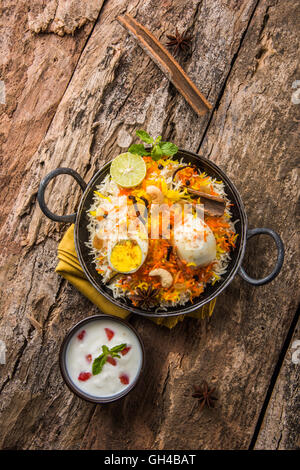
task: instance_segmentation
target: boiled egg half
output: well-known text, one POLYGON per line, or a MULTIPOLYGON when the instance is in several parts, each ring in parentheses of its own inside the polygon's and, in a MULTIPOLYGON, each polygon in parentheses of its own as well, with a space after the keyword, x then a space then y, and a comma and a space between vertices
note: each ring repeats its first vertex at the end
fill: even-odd
POLYGON ((139 238, 140 237, 131 238, 118 240, 114 243, 110 245, 108 252, 108 259, 110 267, 115 271, 125 274, 133 273, 137 271, 141 266, 144 262, 146 258, 148 250, 148 242, 139 238))
POLYGON ((176 247, 177 253, 180 259, 185 261, 189 266, 200 267, 206 266, 216 259, 216 241, 213 233, 209 226, 200 218, 188 213, 183 223, 177 223, 174 227, 174 243, 176 247))

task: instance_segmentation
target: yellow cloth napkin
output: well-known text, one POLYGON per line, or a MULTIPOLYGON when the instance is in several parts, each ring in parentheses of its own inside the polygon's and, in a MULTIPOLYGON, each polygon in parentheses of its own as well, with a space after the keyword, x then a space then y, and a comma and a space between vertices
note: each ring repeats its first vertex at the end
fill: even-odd
MULTIPOLYGON (((71 225, 66 232, 58 246, 58 256, 59 262, 56 268, 56 272, 72 283, 75 287, 104 313, 117 316, 124 319, 128 317, 130 313, 126 310, 113 304, 95 289, 86 277, 81 267, 76 253, 74 239, 74 225, 71 225)), ((205 304, 204 306, 192 313, 186 315, 195 318, 203 318, 208 315, 211 316, 213 312, 216 300, 215 298, 209 303, 205 304)), ((185 315, 181 315, 177 316, 156 318, 158 317, 152 317, 151 320, 158 324, 166 326, 170 328, 174 327, 177 323, 185 318, 185 315)))

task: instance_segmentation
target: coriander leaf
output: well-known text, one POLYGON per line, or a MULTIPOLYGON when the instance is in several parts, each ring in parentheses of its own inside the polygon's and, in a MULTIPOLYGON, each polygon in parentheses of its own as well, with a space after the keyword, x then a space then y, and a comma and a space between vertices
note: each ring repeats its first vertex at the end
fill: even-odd
POLYGON ((160 144, 159 145, 163 155, 170 156, 171 156, 177 153, 178 149, 178 147, 174 144, 170 142, 160 142, 160 144))
POLYGON ((145 149, 143 144, 134 144, 130 146, 128 150, 130 153, 139 155, 143 156, 146 155, 150 155, 150 153, 145 149))
POLYGON ((109 353, 109 348, 105 345, 103 345, 102 348, 103 354, 108 355, 109 353))
POLYGON ((154 140, 148 133, 143 130, 138 130, 137 132, 136 130, 136 135, 143 141, 149 144, 153 143, 154 141, 154 140))
POLYGON ((101 355, 94 359, 92 366, 92 374, 95 375, 99 374, 102 370, 104 365, 105 364, 107 359, 107 355, 103 354, 101 354, 101 355))
POLYGON ((158 136, 155 141, 154 144, 157 144, 161 141, 162 137, 163 136, 158 136))

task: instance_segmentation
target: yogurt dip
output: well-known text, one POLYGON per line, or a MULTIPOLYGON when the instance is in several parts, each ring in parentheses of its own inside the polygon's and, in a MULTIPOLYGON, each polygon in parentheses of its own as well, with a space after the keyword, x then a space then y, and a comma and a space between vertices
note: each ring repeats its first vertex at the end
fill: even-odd
POLYGON ((62 371, 67 377, 78 391, 94 399, 108 398, 116 399, 118 395, 122 396, 134 386, 143 364, 143 352, 140 340, 131 328, 121 321, 105 316, 96 316, 84 321, 74 329, 73 333, 65 345, 62 371))

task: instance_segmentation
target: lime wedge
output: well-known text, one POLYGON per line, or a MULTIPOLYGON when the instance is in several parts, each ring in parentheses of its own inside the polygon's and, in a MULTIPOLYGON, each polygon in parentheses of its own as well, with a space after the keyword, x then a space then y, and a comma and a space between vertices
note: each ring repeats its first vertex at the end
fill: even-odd
POLYGON ((146 165, 142 157, 138 155, 128 152, 118 155, 112 162, 110 168, 110 175, 114 182, 123 187, 127 188, 134 187, 140 184, 145 177, 146 173, 146 165))

